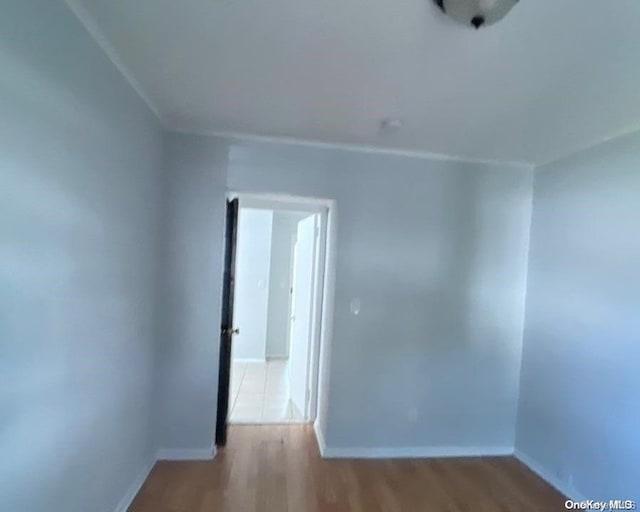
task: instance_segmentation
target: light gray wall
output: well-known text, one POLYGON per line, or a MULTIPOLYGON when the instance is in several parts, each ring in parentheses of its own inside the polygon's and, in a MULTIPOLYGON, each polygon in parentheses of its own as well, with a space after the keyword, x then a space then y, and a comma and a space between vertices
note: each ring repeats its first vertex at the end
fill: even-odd
POLYGON ((266 356, 271 357, 287 358, 289 354, 288 338, 290 323, 290 274, 292 262, 291 244, 296 235, 298 221, 309 214, 283 211, 275 211, 273 218, 272 243, 270 278, 266 356))
POLYGON ((337 199, 337 258, 335 310, 326 439, 330 447, 452 447, 488 450, 513 447, 518 394, 532 174, 528 169, 432 160, 318 148, 254 143, 231 143, 227 185, 232 191, 282 193, 337 199), (360 298, 361 310, 357 317, 349 312, 351 298, 360 298))
POLYGON ((517 435, 517 449, 526 455, 566 490, 591 499, 640 499, 640 266, 640 134, 634 134, 607 143, 536 170, 520 404, 517 435))
POLYGON ((243 208, 241 204, 238 222, 236 265, 236 278, 234 290, 234 327, 239 328, 239 333, 233 337, 233 359, 254 360, 265 360, 266 352, 270 281, 271 252, 273 212, 266 210, 243 208))
POLYGON ((211 448, 213 441, 217 396, 220 322, 222 262, 225 210, 225 189, 227 146, 211 138, 176 134, 167 134, 164 140, 164 158, 166 186, 163 254, 161 288, 160 330, 157 366, 157 441, 160 448, 168 450, 196 450, 199 456, 211 448))
POLYGON ((155 454, 151 430, 151 388, 154 333, 154 286, 158 237, 161 158, 161 130, 147 108, 62 2, 10 0, 2 2, 0 21, 0 449, 0 509, 19 512, 111 512, 155 454))
POLYGON ((431 447, 508 448, 514 444, 514 423, 520 382, 517 449, 568 489, 591 498, 638 498, 640 442, 636 391, 640 386, 639 358, 634 356, 639 333, 640 241, 634 228, 640 218, 640 136, 633 134, 537 169, 522 378, 519 374, 532 173, 525 169, 263 143, 238 143, 216 138, 169 134, 164 136, 156 120, 64 5, 50 1, 4 2, 0 26, 0 374, 9 385, 0 386, 0 492, 3 507, 22 511, 111 511, 159 447, 201 454, 212 446, 216 407, 222 253, 225 190, 284 193, 336 199, 338 215, 336 311, 325 438, 329 447, 431 447), (348 312, 353 297, 362 302, 359 316, 348 312), (160 300, 158 316, 154 315, 156 291, 160 300), (160 330, 154 352, 155 320, 160 330), (160 243, 162 262, 155 264, 160 243))

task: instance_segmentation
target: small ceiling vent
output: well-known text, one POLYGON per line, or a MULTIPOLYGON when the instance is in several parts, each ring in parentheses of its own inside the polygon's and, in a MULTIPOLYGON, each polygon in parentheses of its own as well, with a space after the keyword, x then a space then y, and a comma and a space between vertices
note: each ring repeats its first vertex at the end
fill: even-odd
POLYGON ((440 9, 448 16, 457 22, 476 29, 493 24, 504 18, 519 0, 433 0, 440 9))

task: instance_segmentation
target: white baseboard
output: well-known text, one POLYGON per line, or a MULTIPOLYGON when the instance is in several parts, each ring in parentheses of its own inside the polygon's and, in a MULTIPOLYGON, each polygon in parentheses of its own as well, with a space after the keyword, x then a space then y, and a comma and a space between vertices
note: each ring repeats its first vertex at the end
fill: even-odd
POLYGON ((575 501, 586 501, 586 498, 577 491, 568 483, 555 476, 552 471, 547 470, 544 466, 531 457, 516 448, 514 455, 516 459, 517 459, 549 484, 566 497, 575 501))
POLYGON ((233 358, 232 362, 243 363, 265 363, 267 359, 263 358, 233 358))
POLYGON ((209 461, 215 459, 216 451, 215 445, 207 449, 159 449, 156 457, 158 461, 209 461))
POLYGON ((322 458, 325 458, 326 446, 325 441, 323 435, 319 426, 319 422, 316 420, 313 424, 313 426, 320 454, 322 458))
POLYGON ((174 461, 203 461, 212 460, 216 454, 216 448, 214 444, 208 449, 159 449, 156 454, 156 457, 149 463, 145 467, 139 474, 133 482, 120 502, 113 512, 127 512, 133 501, 139 492, 154 466, 156 462, 161 460, 174 461))
POLYGON ((156 462, 155 458, 143 468, 143 469, 135 479, 116 508, 114 512, 127 512, 133 501, 139 492, 154 466, 156 462))
POLYGON ((491 447, 465 447, 429 446, 425 447, 421 446, 413 447, 331 447, 325 445, 322 452, 323 458, 344 458, 367 459, 388 459, 411 458, 444 458, 467 457, 506 456, 513 456, 513 448, 501 446, 491 447))
POLYGON ((432 447, 335 447, 327 446, 323 435, 316 420, 314 427, 320 453, 323 458, 383 459, 406 458, 441 458, 464 457, 497 456, 513 456, 515 450, 510 446, 456 447, 442 447, 438 446, 432 447))

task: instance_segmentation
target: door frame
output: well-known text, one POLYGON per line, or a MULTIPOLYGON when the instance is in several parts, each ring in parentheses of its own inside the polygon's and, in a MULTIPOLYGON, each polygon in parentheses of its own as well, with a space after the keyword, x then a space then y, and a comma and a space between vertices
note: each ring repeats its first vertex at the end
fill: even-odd
POLYGON ((324 427, 329 395, 329 371, 334 312, 337 223, 336 203, 334 200, 282 194, 242 192, 231 191, 227 195, 228 200, 239 199, 240 208, 258 208, 295 211, 319 214, 320 224, 318 244, 320 249, 316 252, 317 270, 314 275, 316 280, 312 326, 313 331, 309 353, 309 382, 310 396, 305 413, 306 421, 313 423, 317 433, 319 428, 324 431, 324 427))
POLYGON ((288 286, 288 305, 287 330, 286 345, 287 349, 286 357, 288 358, 290 353, 291 339, 291 328, 293 312, 293 292, 294 270, 295 249, 297 241, 294 237, 291 237, 290 242, 290 254, 289 259, 290 263, 289 267, 288 286))

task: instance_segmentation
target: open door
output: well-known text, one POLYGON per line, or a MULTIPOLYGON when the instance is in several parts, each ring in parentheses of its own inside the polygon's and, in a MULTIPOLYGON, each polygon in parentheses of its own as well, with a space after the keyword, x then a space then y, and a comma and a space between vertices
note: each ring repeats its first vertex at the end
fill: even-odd
POLYGON ((305 420, 308 413, 308 404, 310 396, 309 381, 310 352, 315 289, 314 291, 315 259, 318 229, 317 222, 317 215, 312 215, 298 222, 297 237, 294 253, 294 259, 290 353, 289 360, 290 396, 292 404, 305 420))
POLYGON ((227 420, 229 405, 229 393, 233 335, 239 333, 239 329, 233 327, 233 315, 235 274, 236 249, 239 203, 237 198, 227 202, 224 262, 223 291, 222 301, 219 370, 217 413, 215 440, 217 446, 225 446, 227 437, 227 420))

